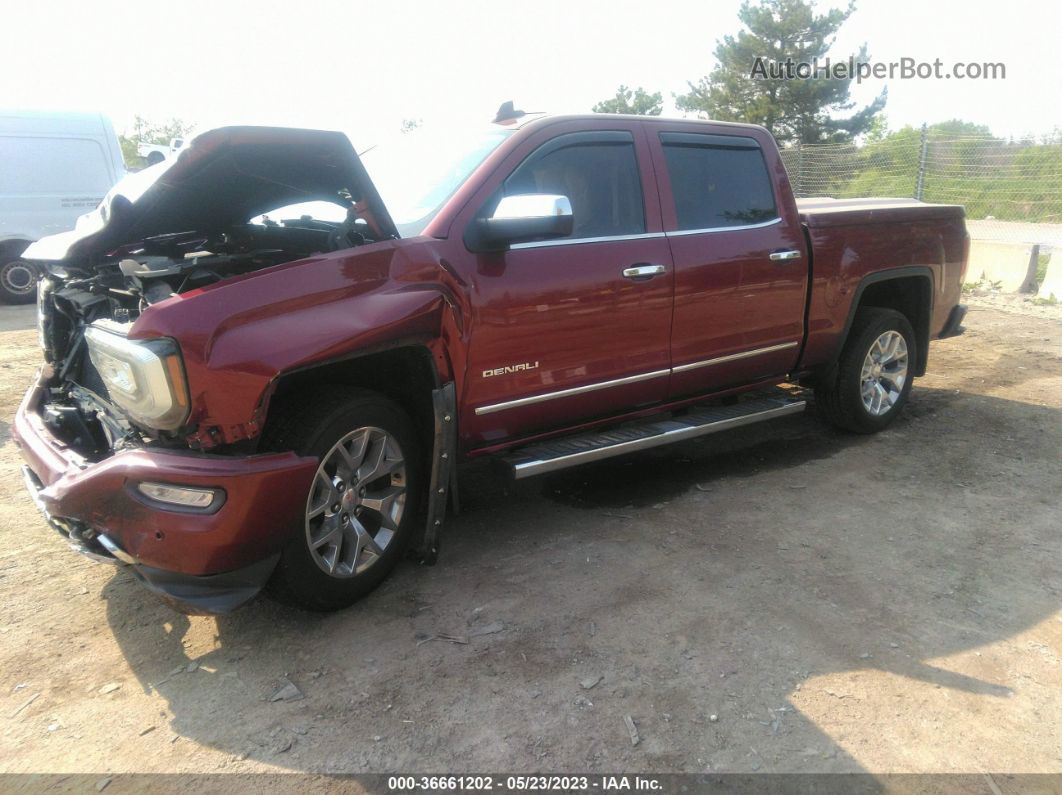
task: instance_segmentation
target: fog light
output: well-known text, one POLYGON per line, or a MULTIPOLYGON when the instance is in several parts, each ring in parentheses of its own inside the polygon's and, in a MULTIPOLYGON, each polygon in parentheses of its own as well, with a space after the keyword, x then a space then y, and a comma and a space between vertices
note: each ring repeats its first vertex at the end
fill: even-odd
POLYGON ((218 494, 218 490, 176 486, 147 482, 137 484, 138 491, 145 496, 156 501, 187 508, 205 509, 211 506, 218 494))

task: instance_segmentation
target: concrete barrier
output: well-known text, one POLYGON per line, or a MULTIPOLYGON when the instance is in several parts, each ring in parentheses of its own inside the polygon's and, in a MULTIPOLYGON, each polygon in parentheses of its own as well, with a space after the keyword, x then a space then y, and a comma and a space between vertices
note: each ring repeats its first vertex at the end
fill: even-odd
POLYGON ((1027 291, 1031 292, 1036 290, 1036 270, 1039 246, 1026 244, 979 240, 971 240, 969 258, 966 276, 967 284, 982 281, 988 284, 999 283, 1002 292, 1013 293, 1027 291))
POLYGON ((1038 298, 1062 302, 1062 250, 1056 249, 1048 263, 1044 279, 1040 285, 1038 293, 1038 298))

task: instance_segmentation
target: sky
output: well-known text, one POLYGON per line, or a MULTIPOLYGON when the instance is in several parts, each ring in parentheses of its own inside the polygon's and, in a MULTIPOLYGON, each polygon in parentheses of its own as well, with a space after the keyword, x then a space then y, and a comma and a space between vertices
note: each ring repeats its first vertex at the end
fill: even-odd
MULTIPOLYGON (((2 13, 8 35, 0 52, 0 107, 23 109, 91 110, 108 114, 119 131, 130 131, 135 114, 156 122, 175 117, 195 123, 199 130, 234 123, 343 129, 360 149, 399 129, 404 118, 422 119, 426 125, 489 121, 500 103, 510 99, 527 111, 584 112, 624 84, 664 93, 666 115, 678 115, 671 97, 711 70, 716 39, 738 31, 738 0, 630 2, 623 0, 392 2, 302 0, 296 3, 181 0, 173 3, 131 3, 126 0, 54 1, 10 4, 2 13)), ((1006 80, 871 80, 853 90, 853 98, 867 103, 887 83, 890 95, 885 111, 891 129, 958 118, 986 125, 1003 137, 1046 133, 1062 125, 1062 100, 1056 58, 1062 11, 1056 2, 1017 0, 991 4, 966 0, 863 0, 841 31, 833 54, 843 58, 866 42, 872 60, 887 61, 908 57, 927 61, 1004 62, 1006 80)))

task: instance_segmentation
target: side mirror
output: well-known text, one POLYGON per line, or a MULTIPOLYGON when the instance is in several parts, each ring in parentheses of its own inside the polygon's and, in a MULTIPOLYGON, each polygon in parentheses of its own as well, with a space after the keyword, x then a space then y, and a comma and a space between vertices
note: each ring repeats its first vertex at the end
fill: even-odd
POLYGON ((506 196, 501 199, 492 217, 474 222, 469 248, 475 251, 501 251, 514 244, 569 236, 573 229, 573 215, 570 201, 566 196, 549 194, 527 194, 506 196))

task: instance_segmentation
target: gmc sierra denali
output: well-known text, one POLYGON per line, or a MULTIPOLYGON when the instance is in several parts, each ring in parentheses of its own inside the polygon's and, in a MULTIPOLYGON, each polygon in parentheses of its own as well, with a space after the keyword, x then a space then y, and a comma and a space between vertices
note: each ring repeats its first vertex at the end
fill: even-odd
POLYGON ((894 420, 926 366, 930 340, 961 333, 960 291, 968 248, 963 208, 898 199, 795 201, 778 149, 766 130, 752 125, 605 115, 553 117, 501 113, 489 128, 410 136, 358 155, 343 133, 235 126, 202 133, 171 160, 125 178, 71 231, 38 241, 24 254, 47 274, 39 284, 39 330, 45 363, 13 422, 27 486, 49 523, 86 555, 128 566, 148 589, 190 613, 230 611, 266 588, 280 599, 319 611, 344 607, 377 585, 405 553, 433 563, 447 507, 456 502, 457 461, 492 455, 520 478, 799 412, 811 390, 826 420, 853 432, 872 433, 894 420))

